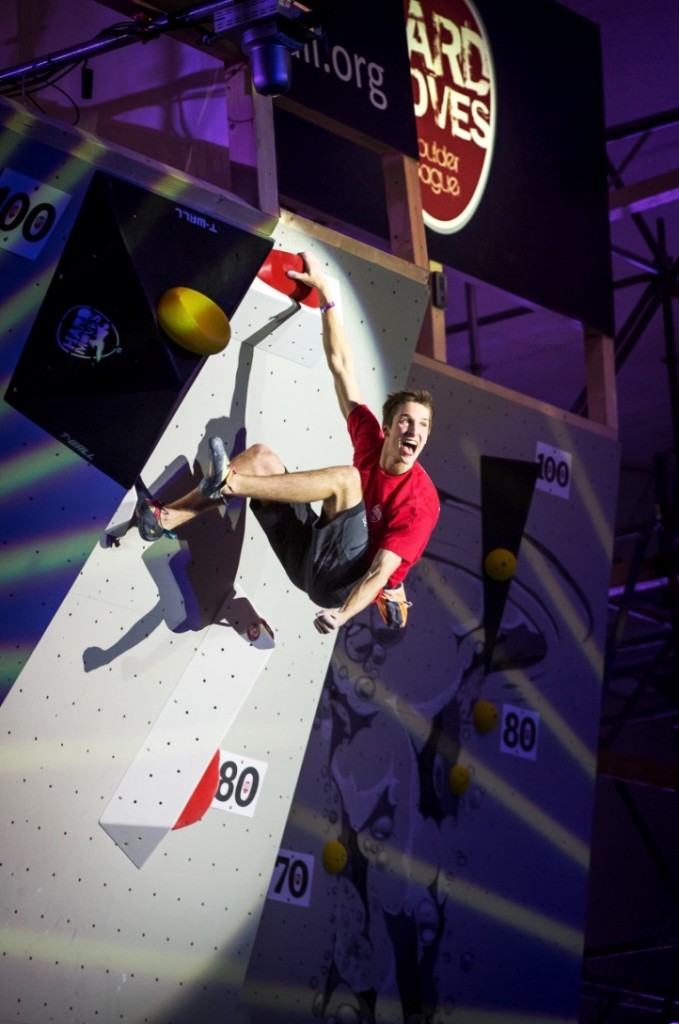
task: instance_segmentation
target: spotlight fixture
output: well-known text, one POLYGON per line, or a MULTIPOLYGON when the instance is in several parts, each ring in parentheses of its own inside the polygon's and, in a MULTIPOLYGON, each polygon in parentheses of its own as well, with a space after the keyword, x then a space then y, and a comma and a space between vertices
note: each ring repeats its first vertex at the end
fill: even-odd
POLYGON ((214 34, 232 37, 250 61, 252 79, 255 90, 264 96, 276 96, 288 91, 291 83, 291 54, 302 49, 306 43, 321 35, 320 14, 311 7, 293 0, 246 0, 239 2, 232 1, 214 13, 214 34))

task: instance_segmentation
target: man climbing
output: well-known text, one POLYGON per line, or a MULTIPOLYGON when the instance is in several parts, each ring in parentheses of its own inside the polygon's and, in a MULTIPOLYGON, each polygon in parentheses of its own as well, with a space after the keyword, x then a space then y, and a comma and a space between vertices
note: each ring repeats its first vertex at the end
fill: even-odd
POLYGON ((256 444, 229 461, 221 438, 210 438, 210 470, 197 489, 177 501, 164 506, 150 498, 141 498, 137 510, 139 532, 145 540, 154 540, 211 507, 235 495, 250 498, 250 506, 291 581, 321 607, 313 621, 319 633, 333 632, 375 601, 386 624, 395 628, 405 626, 408 605, 403 583, 409 569, 422 555, 440 512, 436 488, 418 461, 432 426, 433 404, 431 394, 422 390, 403 390, 389 396, 383 406, 382 425, 363 403, 351 351, 320 262, 312 254, 302 253, 303 271, 288 271, 288 276, 317 290, 320 301, 323 347, 354 450, 354 464, 288 473, 279 457, 266 445, 256 444), (310 505, 321 502, 320 516, 310 505))

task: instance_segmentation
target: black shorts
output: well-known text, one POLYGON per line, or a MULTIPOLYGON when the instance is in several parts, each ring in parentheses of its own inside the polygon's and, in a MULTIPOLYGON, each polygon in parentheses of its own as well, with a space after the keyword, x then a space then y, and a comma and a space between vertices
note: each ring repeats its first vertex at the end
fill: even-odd
POLYGON ((272 502, 265 504, 253 499, 250 506, 292 583, 307 594, 312 602, 323 608, 335 608, 341 606, 355 584, 367 571, 369 564, 367 558, 368 533, 364 502, 342 513, 329 522, 318 516, 310 504, 272 502))

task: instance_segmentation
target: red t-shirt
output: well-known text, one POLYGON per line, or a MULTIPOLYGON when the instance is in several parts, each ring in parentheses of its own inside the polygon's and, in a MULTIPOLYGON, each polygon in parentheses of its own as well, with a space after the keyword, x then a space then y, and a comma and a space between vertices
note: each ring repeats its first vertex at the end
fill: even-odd
POLYGON ((354 449, 354 463, 361 476, 369 536, 368 557, 371 562, 379 549, 387 549, 400 557, 402 562, 389 581, 389 587, 394 587, 404 580, 409 569, 422 555, 439 516, 440 508, 437 490, 426 472, 417 461, 411 469, 401 475, 389 475, 379 465, 384 436, 378 420, 364 404, 352 409, 346 421, 354 449))

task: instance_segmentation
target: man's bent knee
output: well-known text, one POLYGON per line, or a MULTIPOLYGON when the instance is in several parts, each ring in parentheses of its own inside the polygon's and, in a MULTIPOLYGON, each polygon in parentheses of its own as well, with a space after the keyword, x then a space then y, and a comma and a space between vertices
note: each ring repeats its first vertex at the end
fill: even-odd
POLYGON ((339 466, 334 470, 336 483, 335 493, 332 498, 324 504, 325 510, 331 517, 355 507, 362 499, 362 487, 360 474, 355 466, 339 466))
POLYGON ((258 443, 249 447, 232 461, 234 470, 245 475, 256 475, 265 476, 281 474, 285 472, 285 467, 274 451, 264 444, 258 443))

